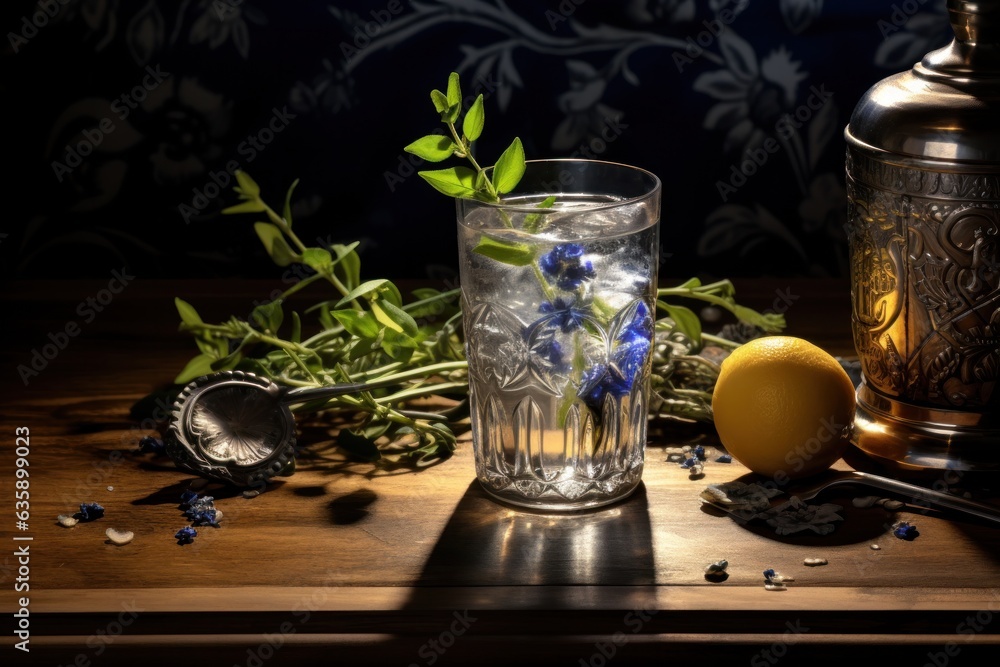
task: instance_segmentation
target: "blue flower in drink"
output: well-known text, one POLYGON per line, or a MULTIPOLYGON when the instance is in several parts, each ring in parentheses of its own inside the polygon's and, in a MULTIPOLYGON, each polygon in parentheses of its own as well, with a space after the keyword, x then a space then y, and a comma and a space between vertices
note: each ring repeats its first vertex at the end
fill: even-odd
POLYGON ((573 301, 567 301, 558 296, 553 302, 543 302, 539 307, 539 312, 553 315, 550 321, 559 326, 564 333, 568 333, 580 327, 586 314, 585 311, 575 307, 573 301))
POLYGON ((648 308, 641 301, 637 306, 630 321, 621 329, 615 339, 610 363, 596 366, 584 373, 578 394, 589 406, 600 408, 605 396, 621 397, 626 395, 631 391, 636 379, 641 377, 649 352, 653 325, 648 308))
POLYGON ((552 366, 557 367, 563 367, 564 363, 562 347, 558 341, 553 338, 546 338, 533 348, 533 352, 546 361, 552 366))
POLYGON ((564 243, 556 246, 549 252, 541 256, 539 260, 539 266, 545 276, 562 290, 571 291, 576 289, 583 281, 593 279, 596 275, 591 261, 583 261, 584 250, 582 244, 564 243))

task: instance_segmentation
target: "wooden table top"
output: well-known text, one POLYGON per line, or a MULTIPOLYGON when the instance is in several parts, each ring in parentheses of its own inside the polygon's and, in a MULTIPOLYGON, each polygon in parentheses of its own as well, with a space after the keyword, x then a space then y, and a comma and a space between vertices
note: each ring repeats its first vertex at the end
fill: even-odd
MULTIPOLYGON (((132 403, 167 384, 195 350, 191 340, 178 332, 172 297, 185 296, 208 318, 248 310, 273 287, 266 283, 136 281, 98 310, 83 305, 104 283, 9 283, 2 299, 9 335, 4 347, 2 493, 10 509, 1 527, 7 555, 0 562, 5 618, 20 610, 20 597, 28 597, 30 654, 4 645, 4 664, 99 664, 189 660, 193 664, 311 664, 334 659, 345 664, 639 664, 722 658, 761 665, 825 655, 860 661, 893 655, 909 665, 968 659, 1000 644, 1000 531, 988 524, 910 506, 898 512, 852 506, 850 496, 833 494, 822 501, 842 504, 844 520, 832 534, 778 536, 768 525, 742 524, 703 507, 697 498, 705 485, 741 478, 746 469, 709 460, 699 481, 668 460, 663 448, 698 441, 714 447, 710 430, 657 425, 648 446, 642 487, 630 499, 601 511, 563 516, 523 512, 495 503, 477 487, 469 441, 450 459, 430 469, 389 471, 345 460, 333 446, 328 426, 317 420, 302 424, 301 441, 309 444, 296 473, 253 499, 221 487, 210 491, 225 516, 219 528, 202 528, 193 543, 179 547, 172 535, 186 523, 177 503, 194 478, 175 469, 168 458, 136 453, 137 438, 148 433, 128 415, 132 403), (30 429, 30 518, 27 532, 15 529, 15 428, 30 429), (80 328, 25 386, 18 369, 72 322, 80 328), (106 508, 105 518, 64 529, 55 517, 73 513, 81 502, 98 502, 106 508), (762 571, 770 567, 795 578, 784 592, 765 592, 762 571), (901 518, 917 524, 921 535, 911 542, 892 537, 890 525, 901 518), (704 566, 719 559, 729 560, 729 578, 722 583, 705 580, 704 566), (29 590, 18 592, 18 549, 29 548, 29 590), (135 541, 118 547, 105 540, 106 527, 134 531, 135 541), (808 556, 828 559, 826 566, 806 567, 808 556)), ((740 301, 765 309, 783 292, 795 296, 788 307, 789 330, 836 353, 851 354, 847 285, 833 281, 737 282, 740 301)))

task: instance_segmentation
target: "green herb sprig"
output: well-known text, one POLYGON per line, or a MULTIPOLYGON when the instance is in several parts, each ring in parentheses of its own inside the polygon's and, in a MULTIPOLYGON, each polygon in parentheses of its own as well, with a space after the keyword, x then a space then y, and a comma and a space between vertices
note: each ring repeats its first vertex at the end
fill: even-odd
POLYGON ((473 144, 482 134, 485 123, 484 96, 480 93, 462 119, 463 101, 458 73, 452 72, 449 77, 446 92, 435 89, 430 94, 431 100, 447 129, 447 133, 426 135, 406 146, 403 150, 430 162, 439 163, 454 156, 468 161, 472 167, 462 165, 435 170, 418 171, 418 175, 438 191, 451 197, 476 199, 499 204, 502 195, 511 192, 521 180, 526 168, 525 155, 521 141, 517 136, 499 158, 489 174, 476 160, 473 154, 473 144), (461 133, 457 125, 462 117, 461 133))

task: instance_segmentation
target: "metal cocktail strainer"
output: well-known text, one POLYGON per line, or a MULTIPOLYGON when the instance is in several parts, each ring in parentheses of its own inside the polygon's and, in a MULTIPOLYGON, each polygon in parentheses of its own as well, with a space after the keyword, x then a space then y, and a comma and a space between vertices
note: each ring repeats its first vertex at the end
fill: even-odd
POLYGON ((290 472, 294 463, 295 423, 290 406, 372 389, 400 384, 399 379, 306 388, 288 388, 251 373, 239 371, 225 371, 198 378, 185 386, 174 403, 171 423, 166 438, 167 452, 179 467, 195 473, 241 486, 258 485, 277 475, 290 472))

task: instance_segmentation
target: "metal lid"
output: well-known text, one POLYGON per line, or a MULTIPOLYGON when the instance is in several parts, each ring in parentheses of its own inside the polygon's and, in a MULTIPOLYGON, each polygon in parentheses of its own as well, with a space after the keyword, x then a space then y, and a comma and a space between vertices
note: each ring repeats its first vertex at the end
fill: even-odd
POLYGON ((909 71, 890 76, 873 86, 857 104, 844 134, 850 146, 876 152, 941 162, 980 164, 985 163, 1000 163, 1000 1, 948 0, 948 10, 955 38, 948 46, 929 53, 909 71))

